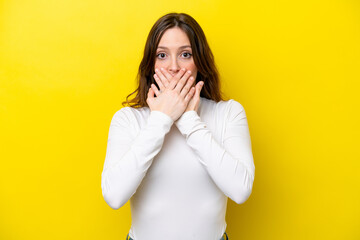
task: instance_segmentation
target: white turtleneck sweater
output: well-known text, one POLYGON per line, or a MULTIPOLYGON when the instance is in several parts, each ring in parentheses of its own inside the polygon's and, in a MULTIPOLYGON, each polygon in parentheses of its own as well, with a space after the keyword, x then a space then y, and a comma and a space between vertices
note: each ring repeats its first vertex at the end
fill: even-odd
POLYGON ((245 202, 251 194, 255 173, 255 168, 247 119, 243 106, 233 99, 217 102, 201 97, 198 110, 185 112, 175 123, 166 113, 158 111, 151 111, 148 107, 138 108, 125 107, 119 110, 114 114, 110 124, 105 160, 101 177, 102 194, 107 204, 114 209, 118 209, 130 200, 132 222, 129 236, 135 240, 219 240, 226 229, 225 217, 228 197, 239 204, 245 202))

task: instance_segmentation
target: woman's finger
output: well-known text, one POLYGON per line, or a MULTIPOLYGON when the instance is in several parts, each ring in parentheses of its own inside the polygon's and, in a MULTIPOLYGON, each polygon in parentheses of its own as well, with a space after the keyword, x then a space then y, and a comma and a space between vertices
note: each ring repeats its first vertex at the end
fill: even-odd
POLYGON ((172 76, 166 69, 162 68, 160 68, 161 73, 166 77, 167 81, 168 84, 172 78, 172 76))
POLYGON ((190 100, 191 100, 194 95, 196 90, 195 91, 195 87, 192 87, 185 97, 185 103, 188 104, 190 100))
POLYGON ((168 80, 164 75, 159 69, 155 69, 155 71, 157 75, 163 84, 163 85, 167 87, 167 86, 169 82, 168 80))
POLYGON ((197 83, 195 87, 196 89, 195 97, 197 98, 201 98, 200 97, 201 90, 204 84, 204 83, 205 82, 201 81, 197 83))
POLYGON ((194 77, 191 76, 187 81, 185 86, 182 89, 180 93, 180 96, 185 97, 183 96, 187 96, 186 95, 191 88, 194 82, 194 77))
POLYGON ((149 88, 146 101, 148 105, 151 105, 154 99, 154 93, 151 88, 149 88))
POLYGON ((191 72, 192 71, 188 70, 177 83, 175 89, 179 94, 180 92, 189 78, 190 76, 191 78, 191 72))
POLYGON ((154 74, 154 78, 160 89, 160 90, 164 91, 166 87, 166 85, 164 85, 160 78, 159 78, 157 74, 154 74))
POLYGON ((160 92, 154 84, 151 84, 151 88, 155 93, 157 97, 160 95, 160 92))
POLYGON ((153 90, 152 92, 151 90, 153 89, 149 88, 148 92, 148 96, 147 94, 148 98, 153 98, 154 96, 153 90))
POLYGON ((200 95, 201 89, 203 88, 204 84, 204 83, 205 82, 201 81, 196 85, 198 85, 199 93, 199 97, 200 95))
POLYGON ((172 82, 171 80, 170 83, 168 87, 168 88, 173 89, 174 89, 178 82, 181 78, 186 73, 186 69, 184 68, 183 68, 172 78, 172 82))

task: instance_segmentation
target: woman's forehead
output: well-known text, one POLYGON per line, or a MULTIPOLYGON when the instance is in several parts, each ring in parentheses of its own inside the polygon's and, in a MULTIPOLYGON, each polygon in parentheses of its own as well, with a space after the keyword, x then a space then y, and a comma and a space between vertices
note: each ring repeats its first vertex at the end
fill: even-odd
POLYGON ((185 46, 191 46, 189 39, 186 33, 181 29, 177 27, 175 28, 171 28, 166 30, 161 38, 158 46, 161 47, 169 48, 173 48, 175 47, 177 48, 185 46))

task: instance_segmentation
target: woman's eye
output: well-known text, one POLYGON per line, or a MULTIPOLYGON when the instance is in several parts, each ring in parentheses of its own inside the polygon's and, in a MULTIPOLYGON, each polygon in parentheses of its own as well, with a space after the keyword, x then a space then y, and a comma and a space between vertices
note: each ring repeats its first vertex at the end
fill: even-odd
POLYGON ((164 53, 161 53, 157 54, 157 57, 161 59, 164 58, 165 58, 166 54, 164 53))
POLYGON ((191 53, 187 52, 181 54, 184 56, 182 57, 189 58, 191 57, 191 53))

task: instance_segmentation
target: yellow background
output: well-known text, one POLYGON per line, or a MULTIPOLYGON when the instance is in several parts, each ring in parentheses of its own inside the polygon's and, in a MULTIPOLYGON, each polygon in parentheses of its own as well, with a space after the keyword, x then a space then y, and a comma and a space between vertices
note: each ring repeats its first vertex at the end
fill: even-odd
POLYGON ((244 204, 238 205, 229 199, 227 215, 227 232, 232 240, 243 239, 360 239, 359 97, 360 61, 360 1, 339 0, 267 1, 199 1, 195 0, 175 1, 89 1, 67 0, 61 1, 9 0, 0 2, 0 159, 0 240, 35 239, 125 239, 131 223, 129 202, 117 211, 110 208, 103 199, 100 186, 110 120, 114 113, 122 107, 121 103, 136 86, 135 77, 148 32, 155 21, 161 16, 172 11, 189 13, 200 23, 207 37, 221 75, 222 87, 227 99, 233 98, 245 106, 252 140, 256 172, 252 195, 244 204))

